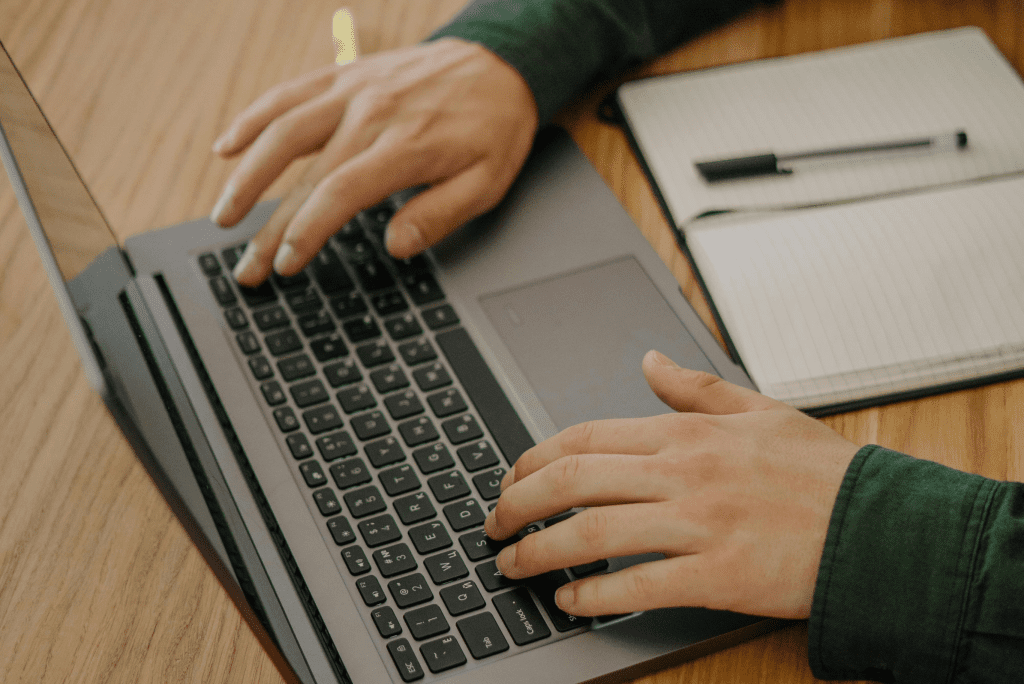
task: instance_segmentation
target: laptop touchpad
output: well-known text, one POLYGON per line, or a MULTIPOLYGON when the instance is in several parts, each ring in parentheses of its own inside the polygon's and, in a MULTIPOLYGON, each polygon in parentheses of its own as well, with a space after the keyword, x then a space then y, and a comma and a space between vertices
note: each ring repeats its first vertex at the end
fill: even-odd
POLYGON ((713 367, 635 258, 629 256, 481 298, 482 307, 559 430, 580 422, 605 418, 650 416, 670 411, 650 390, 639 366, 648 349, 657 349, 685 367, 716 373, 713 367))

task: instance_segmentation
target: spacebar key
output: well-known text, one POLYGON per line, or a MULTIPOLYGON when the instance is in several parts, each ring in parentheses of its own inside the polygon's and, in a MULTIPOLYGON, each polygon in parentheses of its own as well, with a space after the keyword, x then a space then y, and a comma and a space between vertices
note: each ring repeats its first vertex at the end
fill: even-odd
POLYGON ((535 444, 518 415, 471 338, 464 328, 459 327, 436 335, 436 340, 507 461, 512 466, 522 453, 535 444))

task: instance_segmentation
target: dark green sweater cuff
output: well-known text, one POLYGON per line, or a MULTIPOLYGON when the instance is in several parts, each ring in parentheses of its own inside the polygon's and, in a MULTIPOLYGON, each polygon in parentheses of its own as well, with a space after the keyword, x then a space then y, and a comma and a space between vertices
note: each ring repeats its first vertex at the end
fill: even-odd
POLYGON ((979 662, 979 647, 1007 663, 1007 649, 1015 651, 1019 660, 1024 644, 1024 611, 1020 608, 1024 582, 1022 559, 1024 555, 1024 499, 1019 486, 957 471, 929 461, 919 460, 875 445, 861 448, 849 467, 834 506, 818 576, 809 626, 810 663, 815 676, 827 679, 873 679, 881 681, 936 683, 959 681, 972 667, 979 681, 1001 681, 992 668, 1000 665, 979 662))

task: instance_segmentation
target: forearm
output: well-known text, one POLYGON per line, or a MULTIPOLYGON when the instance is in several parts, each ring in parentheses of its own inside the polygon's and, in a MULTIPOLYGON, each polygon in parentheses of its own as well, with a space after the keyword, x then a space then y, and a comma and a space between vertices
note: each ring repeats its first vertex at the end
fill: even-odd
POLYGON ((651 58, 759 4, 763 0, 529 0, 517 2, 506 0, 477 0, 466 7, 451 23, 437 31, 431 38, 456 37, 482 44, 517 69, 529 85, 536 99, 541 123, 547 122, 559 108, 589 85, 595 78, 614 74, 630 66, 651 58))
POLYGON ((990 480, 872 446, 863 448, 851 464, 837 498, 820 567, 810 622, 810 660, 815 676, 832 679, 872 679, 901 682, 1002 682, 1016 680, 1024 670, 1024 485, 990 480))

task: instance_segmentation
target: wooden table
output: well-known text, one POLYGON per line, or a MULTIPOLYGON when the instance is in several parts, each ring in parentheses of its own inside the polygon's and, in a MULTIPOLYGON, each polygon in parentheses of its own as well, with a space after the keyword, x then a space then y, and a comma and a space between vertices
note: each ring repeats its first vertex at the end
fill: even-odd
MULTIPOLYGON (((283 678, 166 505, 87 382, 6 179, 0 191, 0 681, 224 681, 275 682, 283 678)), ((0 33, 120 238, 208 213, 231 166, 209 154, 210 143, 232 116, 269 86, 333 59, 329 20, 337 4, 323 0, 175 0, 0 0, 0 33)), ((661 73, 830 47, 972 23, 984 28, 1019 72, 1024 68, 1024 7, 1019 0, 788 0, 695 41, 628 76, 661 73)), ((859 443, 874 442, 995 478, 1024 480, 1024 380, 832 417, 825 422, 859 443)), ((603 84, 560 116, 703 313, 710 319, 650 190, 621 133, 598 122, 591 112, 610 84, 603 84)), ((806 625, 799 624, 649 678, 643 682, 812 682, 807 662, 806 625)), ((463 0, 347 0, 356 15, 361 50, 368 52, 414 43, 454 13, 463 0)), ((295 175, 294 171, 269 191, 279 195, 295 175)))

